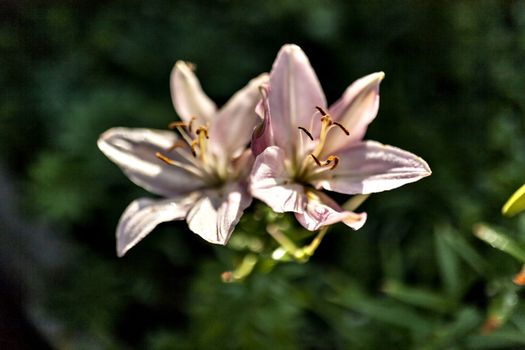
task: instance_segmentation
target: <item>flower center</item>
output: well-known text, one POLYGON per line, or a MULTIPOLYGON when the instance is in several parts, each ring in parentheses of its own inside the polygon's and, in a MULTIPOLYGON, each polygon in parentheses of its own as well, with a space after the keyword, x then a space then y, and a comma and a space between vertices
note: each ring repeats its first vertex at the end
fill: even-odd
MULTIPOLYGON (((340 159, 337 155, 329 155, 323 160, 319 158, 326 144, 329 135, 332 130, 339 130, 348 136, 350 132, 341 124, 332 120, 332 118, 323 108, 316 106, 317 111, 320 113, 321 129, 318 142, 313 151, 304 159, 299 167, 297 179, 307 181, 311 176, 333 170, 338 166, 340 159)), ((297 128, 304 133, 311 141, 315 141, 310 131, 304 127, 300 126, 297 128)))
POLYGON ((177 131, 181 138, 179 139, 163 153, 156 151, 155 156, 168 165, 176 166, 184 169, 204 179, 209 183, 222 183, 222 179, 226 177, 226 174, 219 174, 217 169, 214 168, 215 162, 209 157, 213 157, 207 151, 207 146, 209 137, 208 132, 208 127, 204 125, 198 126, 194 131, 194 122, 197 118, 193 117, 189 122, 177 121, 169 124, 169 128, 177 131), (175 152, 186 161, 179 161, 169 157, 165 154, 175 152))
MULTIPOLYGON (((178 140, 170 147, 165 151, 169 153, 178 148, 189 148, 194 158, 199 159, 202 163, 206 164, 208 160, 206 153, 207 140, 209 139, 208 132, 208 128, 205 126, 199 126, 193 133, 193 123, 196 118, 194 117, 188 122, 177 121, 170 123, 168 127, 173 130, 176 129, 182 137, 182 140, 178 140)), ((174 161, 163 154, 157 151, 156 157, 173 166, 174 161)))

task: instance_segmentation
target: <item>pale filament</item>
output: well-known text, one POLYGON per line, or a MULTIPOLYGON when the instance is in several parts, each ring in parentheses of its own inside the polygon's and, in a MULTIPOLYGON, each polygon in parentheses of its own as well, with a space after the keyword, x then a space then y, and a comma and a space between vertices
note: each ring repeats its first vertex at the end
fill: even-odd
POLYGON ((182 163, 180 162, 167 157, 161 153, 156 151, 155 156, 165 163, 172 166, 176 166, 186 170, 187 171, 199 177, 202 177, 203 175, 202 171, 198 168, 189 164, 182 163))

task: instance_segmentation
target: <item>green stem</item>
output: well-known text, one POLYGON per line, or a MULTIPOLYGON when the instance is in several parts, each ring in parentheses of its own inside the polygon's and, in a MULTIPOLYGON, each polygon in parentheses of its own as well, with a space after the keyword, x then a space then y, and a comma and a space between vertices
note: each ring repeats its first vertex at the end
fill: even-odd
POLYGON ((290 255, 295 256, 295 255, 298 250, 298 249, 294 242, 287 237, 287 236, 282 233, 276 225, 268 225, 267 228, 267 232, 286 250, 290 255))
POLYGON ((328 231, 328 226, 323 226, 325 227, 321 228, 319 232, 310 244, 302 249, 307 256, 310 257, 314 254, 316 250, 319 246, 322 240, 328 231))
POLYGON ((257 255, 249 253, 250 254, 245 255, 242 261, 233 272, 223 272, 222 277, 223 282, 229 283, 239 281, 245 278, 252 273, 253 270, 258 261, 257 255))

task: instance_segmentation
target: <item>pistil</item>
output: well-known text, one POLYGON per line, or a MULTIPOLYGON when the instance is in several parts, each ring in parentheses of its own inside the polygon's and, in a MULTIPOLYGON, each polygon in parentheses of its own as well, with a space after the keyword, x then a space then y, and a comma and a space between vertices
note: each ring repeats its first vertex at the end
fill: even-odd
POLYGON ((206 147, 207 139, 209 139, 207 127, 201 126, 196 131, 197 137, 198 137, 196 141, 198 142, 199 152, 199 156, 200 160, 204 163, 206 163, 206 147))
POLYGON ((322 117, 321 118, 321 124, 322 122, 319 141, 316 147, 313 152, 313 155, 317 156, 318 157, 322 150, 326 141, 326 137, 331 126, 333 122, 332 121, 330 117, 322 108, 317 106, 316 109, 318 110, 322 117))

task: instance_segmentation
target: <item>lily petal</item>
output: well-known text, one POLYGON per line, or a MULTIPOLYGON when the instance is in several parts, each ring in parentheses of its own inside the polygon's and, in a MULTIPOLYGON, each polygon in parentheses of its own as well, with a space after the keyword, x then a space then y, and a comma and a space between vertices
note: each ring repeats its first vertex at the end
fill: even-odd
POLYGON ((276 212, 303 212, 306 199, 303 186, 292 181, 289 177, 286 170, 285 165, 286 156, 283 150, 276 146, 272 146, 265 149, 256 159, 252 170, 250 190, 253 196, 263 201, 276 212))
POLYGON ((221 154, 228 158, 237 155, 236 153, 244 149, 250 140, 254 128, 259 121, 255 108, 261 97, 259 87, 268 81, 268 74, 262 74, 251 80, 246 86, 231 97, 230 99, 218 113, 211 124, 210 131, 210 146, 214 146, 216 154, 221 154))
POLYGON ((252 153, 256 156, 263 152, 266 148, 274 143, 273 138, 273 133, 271 125, 271 118, 269 112, 269 104, 267 96, 268 96, 269 89, 267 85, 261 87, 261 92, 263 95, 262 99, 259 102, 256 107, 256 112, 262 120, 259 125, 255 128, 252 136, 251 145, 252 153))
POLYGON ((333 132, 330 136, 325 145, 325 154, 332 153, 338 149, 355 142, 361 141, 365 134, 368 126, 374 119, 377 114, 379 106, 379 85, 384 77, 384 72, 378 72, 366 76, 356 81, 348 87, 340 99, 329 108, 329 112, 334 120, 343 125, 351 133, 348 136, 341 132, 333 132))
POLYGON ((215 103, 204 93, 198 80, 193 71, 192 65, 182 61, 177 61, 171 73, 170 82, 172 101, 175 109, 180 118, 184 121, 189 122, 192 118, 196 118, 197 124, 204 125, 209 121, 217 109, 215 103))
POLYGON ((386 145, 373 141, 360 142, 338 152, 340 160, 338 167, 333 170, 329 170, 317 176, 325 176, 322 180, 314 181, 314 185, 332 191, 349 194, 363 194, 374 193, 393 189, 418 180, 431 174, 428 164, 421 158, 411 153, 398 148, 386 145))
POLYGON ((295 213, 296 219, 307 229, 313 231, 320 229, 323 226, 330 225, 338 222, 342 222, 353 229, 356 230, 360 229, 366 221, 367 216, 366 213, 356 213, 342 209, 336 202, 326 195, 319 191, 309 190, 307 193, 308 200, 306 206, 306 210, 302 213, 295 213))
POLYGON ((129 178, 136 184, 153 193, 167 197, 178 194, 190 192, 205 185, 195 173, 190 172, 194 167, 174 151, 168 155, 187 168, 184 168, 166 164, 154 155, 158 152, 163 153, 177 141, 177 137, 173 132, 160 130, 144 129, 112 128, 101 135, 97 143, 100 150, 111 160, 118 165, 129 178))
POLYGON ((272 121, 271 120, 276 145, 284 149, 287 153, 292 152, 298 139, 298 126, 312 130, 313 124, 313 118, 316 114, 316 106, 326 107, 326 100, 318 79, 305 53, 296 45, 289 44, 283 46, 279 52, 273 66, 270 76, 269 104, 272 121))
POLYGON ((190 229, 207 241, 211 243, 225 245, 229 239, 244 210, 251 204, 252 198, 246 190, 244 185, 237 183, 232 183, 219 190, 211 191, 206 191, 203 195, 190 210, 186 219, 190 229))
POLYGON ((119 221, 116 234, 117 242, 117 255, 121 257, 154 229, 158 224, 169 221, 183 219, 186 215, 190 207, 194 204, 197 199, 196 194, 194 193, 184 197, 172 198, 168 200, 154 200, 146 198, 137 199, 128 206, 122 215, 119 221))
POLYGON ((233 178, 247 179, 250 173, 255 159, 251 150, 246 148, 241 154, 241 155, 231 160, 231 165, 233 169, 233 173, 237 175, 233 178))

